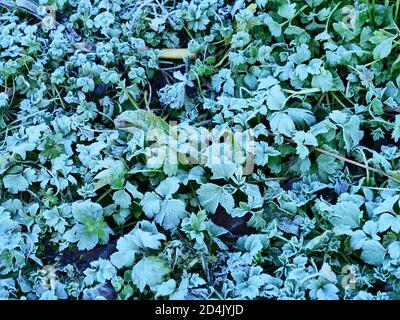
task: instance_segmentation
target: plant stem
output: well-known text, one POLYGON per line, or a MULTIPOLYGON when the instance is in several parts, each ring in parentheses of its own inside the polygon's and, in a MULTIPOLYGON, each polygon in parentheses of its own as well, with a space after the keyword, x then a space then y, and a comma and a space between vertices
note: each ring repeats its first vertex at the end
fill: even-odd
MULTIPOLYGON (((348 163, 370 171, 378 174, 394 181, 400 184, 400 180, 392 176, 381 170, 370 167, 367 165, 358 162, 339 155, 323 149, 315 146, 307 145, 305 146, 307 146, 314 150, 318 152, 348 163)), ((286 137, 283 139, 291 143, 296 144, 296 142, 289 138, 286 137)), ((275 133, 269 132, 269 136, 275 137, 275 133)))
POLYGON ((337 159, 348 163, 362 168, 386 177, 400 184, 400 180, 399 180, 380 170, 373 168, 350 159, 344 157, 333 153, 315 146, 310 146, 312 149, 323 154, 328 155, 337 159))

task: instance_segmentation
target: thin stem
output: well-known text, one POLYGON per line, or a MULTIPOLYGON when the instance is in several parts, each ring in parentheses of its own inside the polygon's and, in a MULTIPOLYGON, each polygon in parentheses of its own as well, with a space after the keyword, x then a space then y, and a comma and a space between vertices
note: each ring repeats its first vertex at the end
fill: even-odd
POLYGON ((335 158, 339 160, 343 161, 370 171, 386 177, 400 184, 400 180, 396 179, 398 178, 393 177, 386 173, 382 171, 368 166, 344 157, 328 151, 314 146, 310 146, 312 149, 316 151, 335 158))
POLYGON ((372 25, 373 23, 372 15, 371 6, 369 0, 366 0, 367 7, 369 19, 369 21, 372 25))
MULTIPOLYGON (((370 171, 378 174, 394 181, 400 184, 400 180, 392 176, 381 170, 370 167, 367 165, 358 162, 339 155, 323 149, 315 146, 307 145, 309 147, 313 150, 332 157, 337 159, 359 167, 370 171)), ((284 137, 284 139, 289 142, 295 144, 296 144, 296 142, 289 138, 284 137)), ((274 133, 270 132, 269 131, 269 135, 274 137, 275 135, 274 133)))
POLYGON ((127 96, 129 100, 132 104, 137 110, 141 110, 140 109, 137 104, 133 99, 130 94, 131 93, 126 92, 127 96))

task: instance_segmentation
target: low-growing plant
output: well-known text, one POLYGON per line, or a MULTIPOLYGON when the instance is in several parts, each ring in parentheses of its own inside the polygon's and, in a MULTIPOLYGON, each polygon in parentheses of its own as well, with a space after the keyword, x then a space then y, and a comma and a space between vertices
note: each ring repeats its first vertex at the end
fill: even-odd
POLYGON ((0 299, 306 299, 398 299, 400 291, 400 149, 399 1, 255 0, 139 0, 58 0, 16 1, 0 0, 0 299))

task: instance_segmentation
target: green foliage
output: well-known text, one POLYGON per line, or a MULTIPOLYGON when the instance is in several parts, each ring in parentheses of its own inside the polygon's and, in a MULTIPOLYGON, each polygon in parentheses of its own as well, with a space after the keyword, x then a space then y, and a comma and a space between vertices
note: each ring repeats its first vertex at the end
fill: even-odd
POLYGON ((230 1, 219 0, 149 1, 112 0, 44 0, 28 2, 34 10, 0 7, 0 299, 262 299, 310 299, 314 300, 361 299, 400 299, 399 275, 400 261, 400 119, 399 32, 393 0, 383 4, 373 1, 282 0, 230 1), (39 22, 36 16, 47 5, 52 5, 56 13, 39 22))
POLYGON ((71 229, 65 232, 64 237, 68 242, 77 242, 78 249, 83 250, 88 250, 94 248, 98 243, 103 244, 107 243, 109 239, 109 234, 113 233, 104 220, 103 213, 103 209, 99 204, 88 201, 83 202, 76 202, 72 204, 72 215, 76 223, 71 229))

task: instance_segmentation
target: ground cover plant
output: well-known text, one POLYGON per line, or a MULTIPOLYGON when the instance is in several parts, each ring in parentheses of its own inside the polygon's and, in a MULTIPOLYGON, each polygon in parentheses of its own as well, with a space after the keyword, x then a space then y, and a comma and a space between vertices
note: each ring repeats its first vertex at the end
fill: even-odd
POLYGON ((400 1, 256 0, 139 0, 0 0, 0 298, 5 299, 224 299, 398 299, 400 291, 400 74, 399 35, 400 1))

